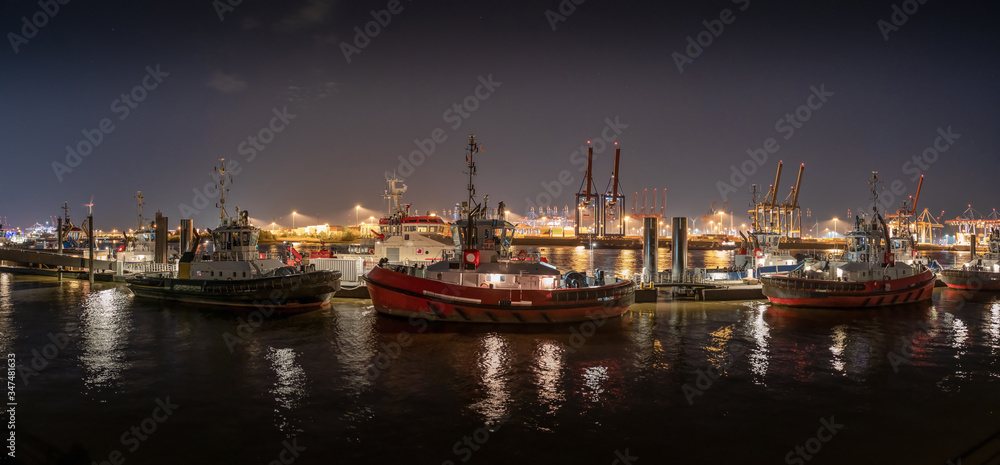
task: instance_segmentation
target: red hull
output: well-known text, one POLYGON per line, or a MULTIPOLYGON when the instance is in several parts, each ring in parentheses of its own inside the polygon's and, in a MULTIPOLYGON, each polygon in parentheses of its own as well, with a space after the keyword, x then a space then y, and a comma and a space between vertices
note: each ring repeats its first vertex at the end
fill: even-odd
POLYGON ((495 289, 456 285, 400 273, 383 267, 376 267, 365 278, 375 309, 381 313, 402 317, 444 321, 491 323, 563 323, 621 316, 634 301, 634 283, 630 281, 594 288, 541 290, 495 289))
POLYGON ((890 281, 874 281, 861 283, 814 280, 785 277, 762 278, 764 295, 774 304, 797 307, 830 308, 867 308, 916 302, 931 299, 935 282, 934 274, 927 270, 916 275, 890 281))

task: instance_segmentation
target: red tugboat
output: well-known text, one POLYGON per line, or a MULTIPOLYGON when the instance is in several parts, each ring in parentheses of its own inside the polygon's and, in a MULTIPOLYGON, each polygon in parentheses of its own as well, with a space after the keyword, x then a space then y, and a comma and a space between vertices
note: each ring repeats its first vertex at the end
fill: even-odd
POLYGON ((630 280, 587 276, 578 272, 562 273, 536 254, 529 255, 525 251, 513 252, 510 248, 516 226, 504 220, 505 212, 503 201, 499 205, 493 218, 487 206, 475 202, 472 179, 475 174, 475 164, 472 157, 479 150, 474 135, 470 135, 467 159, 470 178, 468 216, 452 225, 452 236, 460 255, 425 266, 388 265, 385 259, 365 277, 375 309, 381 313, 395 316, 456 322, 503 323, 561 323, 620 316, 634 303, 635 284, 630 280))
POLYGON ((977 256, 973 250, 973 259, 958 269, 943 270, 940 274, 940 278, 949 288, 965 290, 1000 291, 1000 229, 992 229, 988 241, 988 252, 977 256))
POLYGON ((774 304, 798 307, 856 308, 863 307, 875 307, 923 301, 931 298, 935 281, 935 275, 922 264, 897 262, 887 238, 891 237, 884 219, 878 212, 877 190, 878 182, 877 172, 873 172, 871 184, 874 197, 874 216, 870 223, 857 218, 855 230, 847 234, 844 261, 810 261, 785 276, 761 277, 764 295, 774 304))

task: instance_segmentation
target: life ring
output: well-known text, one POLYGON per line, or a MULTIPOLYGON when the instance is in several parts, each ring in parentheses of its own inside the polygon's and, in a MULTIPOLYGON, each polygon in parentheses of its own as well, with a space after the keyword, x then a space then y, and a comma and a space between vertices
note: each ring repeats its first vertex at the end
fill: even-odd
POLYGON ((373 255, 375 254, 375 250, 374 248, 370 248, 368 252, 368 253, 373 255))
POLYGON ((230 281, 234 280, 230 277, 226 279, 228 280, 226 281, 230 281))
POLYGON ((489 239, 484 242, 484 244, 485 248, 489 249, 493 249, 494 247, 494 241, 491 239, 489 239))
POLYGON ((759 248, 755 248, 754 251, 754 256, 755 254, 756 258, 761 259, 763 258, 763 253, 761 249, 759 248))
POLYGON ((519 260, 525 260, 527 256, 527 254, 525 250, 520 250, 517 256, 518 261, 519 260))
POLYGON ((480 287, 484 288, 488 288, 489 286, 489 284, 485 281, 480 284, 480 287))
POLYGON ((860 254, 859 259, 861 262, 865 262, 867 258, 866 254, 860 254))

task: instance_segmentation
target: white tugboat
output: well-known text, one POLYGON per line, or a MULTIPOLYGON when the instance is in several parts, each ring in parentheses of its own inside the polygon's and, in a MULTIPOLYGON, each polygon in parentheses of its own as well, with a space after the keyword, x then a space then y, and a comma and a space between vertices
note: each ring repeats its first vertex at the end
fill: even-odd
MULTIPOLYGON (((333 293, 340 289, 341 271, 315 271, 312 266, 288 267, 279 260, 262 258, 256 246, 260 229, 250 224, 247 211, 237 209, 235 219, 229 216, 225 207, 225 177, 227 173, 223 158, 221 166, 215 170, 219 174, 220 204, 220 227, 209 231, 214 242, 214 251, 209 255, 184 250, 176 274, 149 274, 127 280, 130 290, 138 297, 219 306, 251 308, 265 306, 284 312, 310 310, 328 305, 333 293)), ((195 240, 193 245, 196 249, 200 241, 195 240)))

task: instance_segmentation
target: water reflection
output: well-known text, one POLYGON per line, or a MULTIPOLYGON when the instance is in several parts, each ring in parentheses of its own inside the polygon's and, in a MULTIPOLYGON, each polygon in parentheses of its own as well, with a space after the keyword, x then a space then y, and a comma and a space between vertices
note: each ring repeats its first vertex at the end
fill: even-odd
POLYGON ((83 383, 91 390, 109 386, 114 382, 120 379, 122 374, 131 364, 126 358, 126 350, 129 334, 132 329, 131 314, 132 294, 117 287, 84 294, 83 311, 81 315, 81 336, 82 342, 80 359, 87 373, 83 383))
POLYGON ((748 357, 753 378, 753 383, 763 385, 765 376, 769 365, 769 349, 770 327, 764 320, 764 315, 769 306, 766 302, 760 302, 755 304, 749 312, 745 311, 741 313, 749 317, 743 320, 743 327, 744 333, 754 344, 748 357))
POLYGON ((307 379, 303 368, 297 363, 295 350, 289 348, 277 349, 270 347, 266 357, 277 376, 275 383, 269 391, 274 397, 277 406, 274 410, 276 417, 276 426, 289 437, 304 431, 292 420, 290 413, 300 405, 303 399, 309 396, 306 387, 307 379))
POLYGON ((732 365, 732 356, 729 346, 734 333, 735 323, 721 328, 709 334, 710 343, 706 345, 707 358, 714 371, 723 376, 726 372, 726 368, 732 365))
POLYGON ((533 355, 532 370, 538 390, 538 397, 539 403, 547 407, 546 414, 553 415, 558 411, 566 399, 563 388, 564 356, 564 347, 552 341, 544 340, 539 342, 533 355))
MULTIPOLYGON (((593 249, 584 246, 572 247, 558 247, 543 247, 531 250, 538 250, 552 264, 562 270, 570 270, 581 271, 597 269, 612 271, 618 275, 631 275, 641 273, 643 264, 641 249, 593 249)), ((732 266, 734 251, 730 250, 696 250, 688 252, 688 265, 693 268, 712 268, 719 267, 724 268, 732 266)), ((657 252, 657 270, 663 270, 669 268, 672 261, 672 253, 669 249, 660 247, 657 252)))
POLYGON ((841 324, 834 327, 832 337, 833 341, 833 345, 829 348, 832 354, 831 362, 834 369, 839 372, 844 372, 844 352, 846 345, 848 325, 841 324))
POLYGON ((334 312, 334 333, 331 338, 331 342, 336 348, 335 354, 338 363, 341 367, 339 385, 346 393, 346 407, 338 413, 348 429, 345 435, 350 441, 359 441, 362 427, 375 417, 374 406, 363 398, 364 393, 368 391, 382 374, 375 365, 375 360, 378 353, 375 330, 376 313, 371 305, 357 309, 347 306, 352 311, 340 310, 334 312))
POLYGON ((485 418, 487 423, 492 424, 507 416, 512 399, 509 384, 509 378, 511 374, 512 356, 509 343, 505 337, 497 333, 487 333, 480 338, 476 369, 480 388, 485 394, 484 398, 470 407, 485 418))
POLYGON ((991 354, 995 356, 1000 348, 1000 302, 994 302, 990 308, 990 324, 988 330, 989 336, 989 340, 991 347, 991 354))
POLYGON ((362 310, 349 312, 339 311, 335 313, 335 326, 333 343, 336 344, 338 360, 344 367, 343 387, 352 392, 359 393, 366 388, 371 386, 380 373, 374 366, 374 359, 378 353, 373 328, 376 317, 374 307, 368 306, 362 310))
POLYGON ((4 352, 12 352, 13 344, 16 337, 15 331, 16 329, 13 312, 12 285, 12 275, 8 273, 0 273, 0 346, 4 352))
POLYGON ((603 366, 590 366, 583 369, 582 377, 584 389, 583 392, 584 400, 596 403, 601 402, 602 396, 605 392, 604 385, 609 379, 608 368, 603 366))

